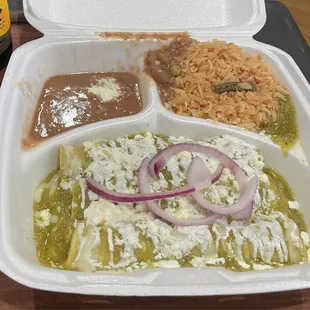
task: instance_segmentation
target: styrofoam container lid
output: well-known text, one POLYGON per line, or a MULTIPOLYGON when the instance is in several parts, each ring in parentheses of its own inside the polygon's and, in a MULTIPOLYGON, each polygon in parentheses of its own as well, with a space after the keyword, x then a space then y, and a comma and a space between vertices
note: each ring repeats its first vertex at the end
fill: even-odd
POLYGON ((175 32, 184 31, 200 33, 222 33, 237 34, 245 36, 252 36, 262 28, 266 20, 266 16, 264 0, 181 0, 109 0, 24 0, 24 9, 27 20, 36 28, 43 33, 56 32, 74 32, 78 31, 79 35, 97 31, 115 32, 119 31, 138 32, 175 32))

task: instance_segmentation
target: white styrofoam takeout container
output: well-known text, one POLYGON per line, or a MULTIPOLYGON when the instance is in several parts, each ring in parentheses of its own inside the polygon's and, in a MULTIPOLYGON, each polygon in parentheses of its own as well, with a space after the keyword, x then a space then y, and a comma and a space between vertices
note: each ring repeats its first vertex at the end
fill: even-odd
POLYGON ((308 137, 310 130, 310 87, 294 62, 287 54, 275 48, 255 41, 252 37, 264 24, 266 18, 264 0, 183 0, 131 0, 24 0, 25 15, 30 23, 45 34, 43 38, 26 44, 16 50, 12 56, 1 88, 0 123, 0 231, 0 270, 12 278, 30 287, 53 291, 105 295, 202 295, 235 294, 282 291, 310 287, 310 264, 299 265, 272 270, 241 273, 231 272, 220 267, 169 269, 146 269, 125 274, 87 273, 57 270, 43 267, 37 261, 33 239, 32 194, 36 186, 49 171, 57 167, 57 146, 62 143, 79 144, 87 139, 102 138, 110 139, 129 134, 146 131, 175 135, 183 135, 194 139, 227 133, 240 138, 257 146, 263 153, 266 163, 279 171, 288 181, 297 197, 308 225, 310 224, 310 192, 307 187, 310 182, 308 162, 310 157, 310 141, 308 137), (250 53, 259 53, 273 68, 279 79, 289 87, 296 107, 302 148, 294 149, 285 159, 278 147, 266 137, 237 128, 204 120, 178 116, 168 111, 161 105, 154 82, 140 70, 140 85, 144 103, 142 111, 137 115, 94 123, 54 137, 29 152, 21 150, 21 141, 44 82, 50 76, 67 73, 129 70, 133 66, 143 67, 142 57, 149 48, 158 47, 161 43, 151 40, 135 42, 101 38, 95 33, 104 31, 163 32, 184 31, 188 31, 194 38, 204 41, 216 38, 234 42, 250 53))

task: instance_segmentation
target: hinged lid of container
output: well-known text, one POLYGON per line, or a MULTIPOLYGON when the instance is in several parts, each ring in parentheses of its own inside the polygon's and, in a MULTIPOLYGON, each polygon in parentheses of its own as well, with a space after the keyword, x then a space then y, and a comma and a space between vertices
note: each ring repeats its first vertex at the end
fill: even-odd
POLYGON ((23 0, 25 16, 32 25, 43 33, 86 34, 97 32, 178 32, 187 31, 193 34, 221 34, 252 36, 262 28, 266 20, 265 4, 263 0, 163 0, 43 0, 23 0))

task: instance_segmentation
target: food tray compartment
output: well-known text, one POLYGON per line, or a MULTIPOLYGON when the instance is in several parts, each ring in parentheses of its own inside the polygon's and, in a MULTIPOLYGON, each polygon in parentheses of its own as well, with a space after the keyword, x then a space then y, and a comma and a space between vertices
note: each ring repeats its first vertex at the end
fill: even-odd
POLYGON ((45 81, 52 76, 71 73, 104 72, 120 72, 125 71, 135 73, 139 78, 139 86, 143 105, 141 113, 143 113, 151 106, 153 93, 147 91, 148 79, 143 71, 143 56, 146 49, 155 47, 157 43, 148 43, 141 45, 136 45, 133 43, 123 43, 119 41, 112 42, 96 41, 89 41, 61 42, 50 42, 50 43, 31 50, 28 56, 24 58, 25 65, 23 70, 19 71, 18 82, 18 91, 14 95, 16 96, 15 100, 19 101, 18 112, 23 120, 24 126, 19 134, 23 134, 31 124, 33 112, 45 81))
MULTIPOLYGON (((58 164, 57 146, 64 143, 79 145, 86 140, 99 138, 112 139, 130 134, 148 131, 163 134, 188 137, 194 139, 205 138, 223 134, 228 134, 239 138, 256 146, 262 151, 266 163, 283 175, 292 188, 309 227, 310 215, 307 205, 310 197, 310 192, 302 184, 310 184, 310 175, 306 158, 310 156, 310 144, 307 138, 307 133, 310 129, 310 114, 307 102, 310 98, 309 87, 305 86, 303 78, 287 56, 275 49, 253 41, 222 37, 229 41, 233 41, 251 53, 259 53, 270 63, 279 79, 289 87, 296 108, 302 146, 304 151, 299 147, 291 151, 288 156, 284 157, 279 147, 260 134, 252 133, 239 128, 189 117, 181 117, 165 109, 160 102, 155 83, 143 73, 143 55, 149 49, 158 47, 160 43, 152 41, 135 42, 114 40, 105 41, 100 39, 90 40, 73 39, 69 41, 62 39, 55 40, 46 38, 30 43, 15 52, 9 67, 2 94, 5 104, 1 105, 2 143, 5 147, 0 154, 1 166, 1 208, 0 219, 1 225, 0 244, 3 251, 0 257, 0 268, 10 276, 20 282, 30 286, 43 289, 90 294, 145 295, 198 295, 248 293, 283 290, 310 286, 309 275, 309 265, 285 267, 267 271, 237 273, 226 270, 221 267, 214 268, 150 269, 140 270, 125 274, 90 273, 56 270, 39 265, 36 256, 33 238, 33 222, 32 201, 34 188, 50 170, 56 168, 58 164), (29 124, 33 108, 44 81, 52 75, 66 73, 134 70, 139 66, 140 88, 144 105, 143 110, 136 115, 99 122, 77 128, 50 139, 30 151, 23 151, 20 146, 24 128, 29 124), (90 53, 89 58, 84 57, 86 53, 90 53)), ((210 36, 205 41, 214 38, 210 36)))
MULTIPOLYGON (((310 146, 307 140, 308 140, 307 133, 310 129, 310 125, 308 122, 308 116, 310 112, 309 105, 305 103, 310 100, 309 86, 306 80, 302 74, 295 74, 296 69, 300 72, 297 68, 296 64, 292 61, 291 57, 279 49, 262 43, 250 41, 250 42, 240 39, 234 39, 223 37, 222 39, 236 44, 240 47, 247 53, 251 55, 255 55, 260 54, 265 62, 271 67, 274 74, 281 83, 281 84, 286 85, 289 91, 296 110, 297 117, 297 121, 299 128, 299 136, 301 143, 296 145, 290 152, 294 153, 298 153, 301 160, 307 158, 309 162, 310 146), (301 104, 302 101, 306 104, 301 104)), ((152 79, 150 79, 150 85, 155 95, 154 101, 157 109, 163 113, 169 114, 181 121, 186 121, 191 119, 195 121, 199 121, 216 126, 220 126, 221 128, 225 128, 238 135, 240 132, 255 137, 259 140, 269 141, 274 147, 279 148, 278 146, 274 144, 268 136, 260 133, 252 132, 242 128, 222 123, 216 123, 212 120, 208 119, 203 120, 190 116, 181 116, 165 108, 160 99, 156 82, 152 79)), ((211 41, 216 38, 213 36, 208 36, 199 41, 211 41)), ((179 132, 180 128, 176 127, 179 132)))
MULTIPOLYGON (((124 274, 112 274, 90 273, 54 270, 39 265, 36 258, 33 237, 32 207, 24 207, 32 204, 33 192, 36 186, 49 170, 57 167, 57 148, 59 143, 69 143, 77 146, 83 141, 98 137, 110 139, 141 131, 151 131, 155 133, 178 133, 176 126, 182 126, 182 132, 188 136, 199 138, 223 134, 232 134, 231 130, 190 120, 180 123, 179 119, 154 111, 147 112, 143 117, 133 117, 133 121, 97 124, 85 130, 82 128, 58 141, 54 140, 46 147, 39 150, 31 156, 27 153, 21 166, 15 169, 21 171, 22 177, 10 177, 6 187, 8 203, 14 211, 7 214, 5 221, 8 229, 4 229, 4 245, 7 257, 14 257, 14 264, 18 269, 23 270, 23 276, 34 279, 32 283, 27 280, 27 284, 36 286, 35 282, 40 279, 41 288, 49 289, 51 284, 61 286, 64 291, 84 292, 90 294, 109 294, 111 287, 121 285, 126 294, 134 294, 139 290, 145 294, 175 294, 174 285, 179 284, 178 294, 184 294, 183 288, 190 294, 215 294, 217 288, 229 286, 235 293, 237 288, 243 292, 247 292, 246 283, 261 281, 267 291, 269 285, 275 285, 268 279, 273 278, 274 283, 282 282, 292 278, 308 280, 304 273, 308 269, 308 265, 285 267, 268 271, 237 273, 226 270, 221 267, 199 268, 185 268, 180 270, 166 269, 152 269, 140 270, 124 274), (17 188, 21 188, 20 195, 14 195, 14 188, 9 186, 13 181, 17 188), (196 291, 188 285, 194 282, 196 291)), ((237 135, 244 140, 257 146, 263 153, 266 163, 278 170, 288 180, 301 206, 305 206, 309 200, 310 193, 299 186, 300 182, 307 185, 310 180, 310 175, 307 165, 291 154, 285 159, 278 148, 256 138, 241 133, 237 135)), ((310 212, 306 208, 301 208, 309 225, 310 212)), ((258 285, 257 289, 261 291, 262 287, 258 285)), ((10 171, 14 175, 13 166, 10 171)))

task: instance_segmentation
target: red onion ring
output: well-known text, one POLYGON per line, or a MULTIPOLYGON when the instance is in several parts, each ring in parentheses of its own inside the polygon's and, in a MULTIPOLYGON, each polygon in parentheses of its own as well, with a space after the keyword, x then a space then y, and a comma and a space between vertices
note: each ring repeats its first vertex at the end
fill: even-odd
POLYGON ((231 217, 235 220, 241 220, 250 217, 252 213, 254 205, 254 201, 250 201, 252 202, 242 210, 233 214, 231 214, 231 217))
POLYGON ((213 148, 207 146, 203 146, 198 144, 188 143, 180 143, 168 147, 160 152, 154 156, 149 165, 149 170, 152 176, 158 176, 159 172, 166 164, 169 159, 173 156, 183 151, 201 153, 215 158, 228 168, 235 177, 239 187, 240 195, 240 199, 245 196, 250 194, 254 195, 252 200, 242 198, 241 205, 238 200, 238 204, 232 208, 220 208, 217 206, 207 202, 200 193, 194 193, 193 197, 195 197, 200 201, 196 201, 207 209, 216 212, 221 212, 221 214, 227 214, 234 213, 240 211, 248 205, 250 205, 250 203, 254 198, 255 193, 258 185, 257 177, 255 177, 248 183, 246 175, 242 168, 238 164, 225 154, 213 148), (245 206, 244 203, 248 203, 245 206))
POLYGON ((152 177, 158 177, 159 171, 165 167, 167 162, 172 156, 176 155, 181 152, 185 151, 204 154, 217 159, 220 162, 229 169, 236 179, 239 179, 239 182, 247 183, 247 179, 245 173, 237 163, 225 154, 215 149, 210 147, 192 143, 182 143, 178 144, 175 144, 166 148, 154 156, 149 165, 149 170, 152 177))
MULTIPOLYGON (((187 195, 196 192, 194 191, 199 191, 208 187, 212 184, 212 179, 208 178, 211 172, 207 173, 204 169, 204 176, 207 176, 203 179, 200 179, 200 181, 181 188, 159 193, 151 193, 143 194, 140 189, 140 194, 133 194, 121 193, 113 191, 109 189, 105 186, 103 186, 94 180, 90 178, 86 179, 86 182, 89 189, 98 195, 111 201, 116 202, 124 203, 143 202, 153 200, 158 200, 170 198, 187 195)), ((214 177, 218 177, 219 178, 221 174, 224 167, 220 165, 220 169, 214 177)), ((206 168, 206 165, 202 165, 206 168)))
POLYGON ((201 183, 202 181, 206 181, 207 176, 210 180, 211 185, 218 181, 220 178, 222 174, 224 167, 222 164, 219 164, 216 170, 213 174, 211 172, 204 162, 199 156, 195 156, 189 168, 192 166, 191 177, 187 179, 189 187, 190 186, 192 185, 201 183))
POLYGON ((173 190, 164 192, 155 193, 139 194, 135 194, 121 193, 110 190, 105 186, 103 186, 91 178, 87 178, 86 181, 88 188, 93 192, 102 197, 114 202, 129 203, 139 202, 143 202, 151 200, 157 200, 176 197, 179 196, 183 196, 195 192, 196 188, 192 186, 188 186, 173 190))
MULTIPOLYGON (((198 192, 195 192, 191 194, 198 204, 202 207, 208 210, 219 214, 226 215, 238 212, 242 210, 248 206, 254 199, 255 194, 258 186, 258 179, 255 175, 249 182, 245 184, 245 190, 240 191, 240 195, 239 200, 235 203, 227 207, 223 207, 214 204, 205 199, 202 193, 198 192)), ((187 175, 188 183, 192 184, 197 181, 196 175, 200 172, 203 167, 204 163, 200 158, 196 156, 193 160, 189 168, 187 175)))
MULTIPOLYGON (((162 219, 173 224, 177 226, 189 226, 208 225, 212 224, 221 216, 212 212, 212 214, 202 218, 189 219, 187 220, 177 218, 160 208, 157 202, 153 201, 146 201, 146 203, 148 210, 162 219)), ((139 172, 139 186, 141 194, 150 194, 150 184, 151 178, 148 172, 148 167, 150 162, 150 158, 146 157, 142 161, 139 172)), ((209 178, 205 175, 206 179, 209 178)), ((211 183, 211 179, 209 182, 211 183)))
POLYGON ((234 219, 242 219, 251 215, 254 203, 254 198, 258 185, 258 180, 257 176, 253 177, 248 183, 245 173, 237 163, 225 154, 213 148, 196 144, 185 143, 170 146, 157 154, 152 160, 146 158, 142 161, 139 173, 139 180, 140 194, 132 194, 120 193, 110 190, 106 187, 89 178, 86 180, 88 188, 95 193, 111 201, 124 203, 143 202, 145 201, 150 211, 165 220, 176 225, 206 225, 212 223, 221 215, 231 214, 234 219), (220 163, 215 173, 212 174, 200 157, 195 157, 190 165, 187 176, 188 180, 188 186, 161 193, 151 193, 150 189, 151 175, 156 177, 169 159, 175 155, 183 151, 202 153, 216 158, 220 163), (228 168, 235 177, 239 187, 239 200, 235 203, 227 207, 216 205, 206 200, 199 191, 208 187, 219 179, 225 166, 228 168), (187 220, 178 219, 161 209, 155 201, 158 200, 180 196, 188 195, 190 193, 200 206, 214 213, 206 218, 187 220))

